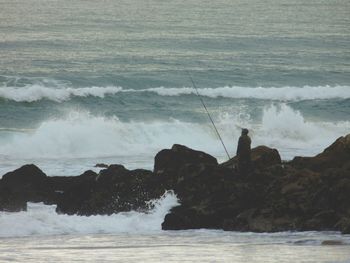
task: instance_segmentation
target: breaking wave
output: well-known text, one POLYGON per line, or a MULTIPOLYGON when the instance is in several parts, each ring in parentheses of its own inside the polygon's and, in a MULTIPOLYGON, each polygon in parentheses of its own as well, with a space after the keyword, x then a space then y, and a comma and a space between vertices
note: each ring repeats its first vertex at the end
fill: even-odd
POLYGON ((55 211, 56 205, 44 205, 41 203, 28 203, 28 210, 16 213, 0 212, 0 237, 14 237, 38 235, 82 234, 119 233, 142 233, 157 232, 161 231, 161 223, 163 222, 165 215, 169 212, 172 207, 179 205, 177 198, 173 191, 168 191, 159 199, 151 201, 155 207, 147 213, 143 213, 134 211, 107 215, 83 216, 73 215, 57 214, 55 211))
POLYGON ((18 102, 33 102, 45 99, 54 101, 59 102, 66 101, 74 97, 83 97, 92 96, 102 98, 108 94, 115 94, 123 90, 121 87, 99 87, 77 88, 59 88, 47 87, 39 85, 30 85, 23 87, 4 87, 0 88, 0 97, 18 102))
MULTIPOLYGON (((274 87, 245 87, 231 86, 233 87, 225 86, 227 87, 209 88, 203 88, 199 89, 199 93, 203 96, 214 98, 218 97, 240 99, 259 99, 266 100, 289 101, 293 101, 323 99, 350 99, 350 86, 315 86, 293 87, 282 87, 278 88, 274 87)), ((142 91, 154 92, 162 96, 174 96, 196 94, 194 88, 168 88, 161 87, 157 88, 151 88, 142 91)))
MULTIPOLYGON (((160 96, 170 96, 195 95, 196 91, 192 87, 173 88, 159 87, 143 89, 127 89, 115 86, 75 88, 69 87, 49 87, 38 84, 34 84, 23 87, 4 87, 0 88, 0 98, 11 100, 18 102, 32 102, 39 101, 44 99, 59 102, 67 101, 75 97, 86 97, 90 96, 94 97, 103 98, 108 95, 114 95, 118 93, 143 93, 145 92, 154 93, 160 96)), ((253 87, 225 86, 227 87, 207 88, 200 88, 199 93, 203 96, 214 98, 223 97, 221 98, 244 99, 257 99, 264 100, 287 101, 316 100, 339 99, 350 99, 350 86, 315 86, 293 87, 253 87)))
MULTIPOLYGON (((200 123, 186 122, 174 119, 149 121, 136 121, 122 122, 117 117, 111 118, 95 116, 85 112, 71 112, 68 116, 57 119, 45 120, 36 130, 15 132, 0 137, 0 156, 6 156, 13 159, 28 158, 91 158, 121 156, 125 159, 137 156, 142 156, 152 164, 154 155, 160 150, 171 147, 173 143, 178 143, 207 152, 219 158, 225 158, 224 152, 210 123, 200 123)), ((279 105, 272 105, 264 109, 261 120, 252 120, 249 115, 245 116, 238 112, 222 113, 214 117, 218 128, 228 148, 231 155, 235 155, 236 141, 239 136, 241 127, 250 128, 254 146, 261 144, 277 148, 284 159, 289 159, 296 155, 312 155, 320 152, 337 138, 348 133, 350 129, 350 121, 332 122, 316 122, 305 119, 301 113, 284 104, 279 105)))
POLYGON ((0 137, 1 144, 0 155, 12 156, 14 158, 87 158, 117 156, 153 155, 162 148, 169 147, 175 143, 180 143, 192 146, 200 146, 206 141, 210 143, 213 139, 210 132, 210 128, 197 123, 189 123, 176 120, 143 122, 139 121, 122 122, 117 117, 107 118, 108 117, 94 116, 85 112, 71 112, 69 115, 60 119, 53 119, 45 121, 36 129, 29 132, 13 132, 10 136, 0 137))

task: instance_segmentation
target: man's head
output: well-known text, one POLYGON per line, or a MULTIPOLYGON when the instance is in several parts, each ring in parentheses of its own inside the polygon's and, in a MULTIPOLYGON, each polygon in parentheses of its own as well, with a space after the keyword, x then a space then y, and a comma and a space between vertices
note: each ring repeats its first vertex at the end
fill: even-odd
POLYGON ((248 135, 249 131, 248 129, 244 128, 242 130, 242 135, 248 135))

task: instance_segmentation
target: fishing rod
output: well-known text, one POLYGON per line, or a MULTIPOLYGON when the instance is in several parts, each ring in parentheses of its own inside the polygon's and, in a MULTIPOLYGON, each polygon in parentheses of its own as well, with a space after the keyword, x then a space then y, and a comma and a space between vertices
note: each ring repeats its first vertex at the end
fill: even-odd
POLYGON ((190 79, 198 97, 200 100, 211 122, 215 130, 218 137, 221 142, 224 149, 228 157, 228 159, 232 159, 231 158, 229 154, 221 136, 207 108, 202 97, 199 93, 194 81, 193 80, 189 72, 187 71, 186 71, 190 79))

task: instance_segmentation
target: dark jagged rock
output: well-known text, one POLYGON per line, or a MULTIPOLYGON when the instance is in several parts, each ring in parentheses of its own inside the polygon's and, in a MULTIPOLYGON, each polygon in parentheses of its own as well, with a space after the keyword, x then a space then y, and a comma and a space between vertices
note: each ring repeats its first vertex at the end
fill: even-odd
POLYGON ((197 163, 217 165, 217 160, 212 156, 203 152, 194 150, 182 145, 175 144, 171 149, 165 149, 159 152, 155 157, 154 172, 158 174, 165 172, 163 171, 178 170, 181 166, 192 163, 197 163))
MULTIPOLYGON (((191 167, 191 165, 210 165, 217 166, 218 164, 217 160, 212 156, 203 152, 194 150, 182 145, 174 144, 171 149, 166 149, 162 150, 155 155, 154 170, 154 174, 158 177, 160 185, 165 189, 170 189, 177 190, 177 185, 179 181, 184 180, 181 172, 179 171, 185 167, 191 167)), ((196 168, 194 168, 193 172, 196 173, 196 168)))
POLYGON ((52 190, 50 188, 48 184, 48 179, 46 175, 39 168, 32 164, 30 165, 25 165, 18 169, 8 173, 3 176, 0 182, 0 210, 15 211, 26 210, 26 202, 44 202, 48 204, 53 202, 55 198, 52 194, 52 190))
POLYGON ((347 245, 346 243, 341 240, 325 240, 321 242, 321 245, 326 246, 334 246, 347 245))
MULTIPOLYGON (((264 192, 264 182, 268 182, 269 176, 260 175, 247 177, 241 177, 236 171, 232 169, 232 162, 221 165, 196 163, 177 166, 176 173, 171 175, 177 179, 174 185, 174 189, 181 201, 181 207, 174 208, 171 214, 165 218, 163 225, 163 229, 175 229, 179 228, 184 229, 193 228, 223 228, 223 224, 228 225, 230 220, 243 211, 257 206, 261 203, 264 192), (173 227, 170 222, 178 221, 173 227), (181 228, 180 221, 184 224, 181 228), (191 224, 191 217, 193 221, 191 224)), ((260 167, 260 160, 276 160, 271 162, 271 165, 280 163, 279 153, 276 158, 275 150, 264 147, 257 147, 254 153, 254 160, 257 161, 257 167, 260 167), (264 156, 259 158, 258 153, 264 156), (267 156, 273 156, 273 158, 267 158, 267 156)), ((278 170, 278 166, 272 169, 278 170)))
POLYGON ((257 147, 252 150, 252 160, 254 168, 250 175, 245 177, 239 176, 232 168, 236 162, 236 157, 220 165, 224 169, 219 171, 217 166, 199 165, 195 167, 186 165, 178 168, 178 182, 175 187, 181 202, 181 206, 175 208, 165 218, 162 227, 166 229, 215 228, 228 230, 243 231, 269 232, 291 230, 339 230, 346 234, 349 230, 350 201, 350 174, 349 135, 339 139, 321 154, 313 158, 307 158, 282 164, 277 150, 264 147, 257 147))
POLYGON ((131 171, 120 165, 110 165, 107 169, 101 170, 99 174, 92 172, 78 176, 76 183, 72 183, 68 189, 63 193, 56 210, 61 213, 85 215, 108 214, 124 211, 146 209, 146 201, 160 197, 165 191, 157 187, 157 181, 152 172, 140 169, 131 171))
MULTIPOLYGON (((61 191, 61 195, 57 204, 56 211, 60 213, 73 214, 89 214, 85 211, 88 209, 85 204, 88 198, 93 194, 94 190, 95 182, 98 175, 92 171, 88 171, 80 175, 75 177, 71 177, 65 178, 66 180, 60 182, 60 186, 58 191, 61 191)), ((58 177, 53 180, 58 182, 58 177)))
MULTIPOLYGON (((263 169, 263 168, 279 164, 281 164, 281 158, 277 150, 264 146, 260 146, 253 148, 251 151, 251 157, 252 165, 254 169, 263 169)), ((228 167, 228 168, 237 166, 238 160, 237 156, 228 161, 221 164, 221 166, 228 167)))
POLYGON ((289 163, 293 166, 299 168, 307 168, 311 170, 318 171, 323 171, 329 168, 337 168, 350 163, 350 134, 346 135, 348 136, 341 137, 336 140, 333 144, 326 148, 323 152, 319 154, 314 157, 296 157, 289 163))
POLYGON ((203 226, 204 220, 203 215, 199 214, 197 210, 185 208, 182 206, 179 207, 176 207, 172 209, 172 213, 167 214, 163 223, 162 224, 162 229, 167 230, 175 230, 192 229, 196 229, 203 228, 203 226))
POLYGON ((225 163, 219 165, 216 159, 208 154, 179 145, 160 151, 155 158, 154 172, 142 169, 130 170, 121 165, 110 165, 98 173, 88 171, 77 177, 47 177, 40 169, 33 165, 28 165, 7 174, 0 181, 0 210, 15 211, 25 209, 27 201, 57 204, 57 211, 61 213, 85 215, 108 214, 124 211, 149 209, 145 201, 159 197, 167 190, 174 190, 179 199, 181 205, 172 209, 165 218, 161 228, 174 230, 204 228, 243 231, 270 232, 292 230, 300 231, 309 230, 338 230, 345 234, 350 232, 350 135, 340 138, 322 153, 314 157, 299 157, 289 162, 282 163, 278 151, 264 146, 255 147, 252 151, 252 160, 253 168, 249 174, 245 176, 239 174, 233 167, 237 161, 236 157, 225 163))
POLYGON ((341 231, 344 234, 350 234, 350 217, 349 215, 346 217, 344 217, 339 220, 335 226, 336 229, 341 231))
POLYGON ((0 211, 15 212, 21 211, 27 209, 27 201, 24 197, 23 199, 18 192, 14 192, 10 189, 6 187, 2 186, 2 184, 0 184, 0 211))
POLYGON ((47 178, 46 174, 41 171, 38 167, 32 164, 28 164, 30 165, 25 165, 20 168, 15 170, 11 172, 6 173, 2 178, 2 183, 9 186, 15 186, 21 184, 28 184, 32 186, 35 186, 42 183, 47 178))
POLYGON ((99 163, 95 165, 95 167, 100 168, 107 168, 110 166, 108 165, 103 163, 99 163))

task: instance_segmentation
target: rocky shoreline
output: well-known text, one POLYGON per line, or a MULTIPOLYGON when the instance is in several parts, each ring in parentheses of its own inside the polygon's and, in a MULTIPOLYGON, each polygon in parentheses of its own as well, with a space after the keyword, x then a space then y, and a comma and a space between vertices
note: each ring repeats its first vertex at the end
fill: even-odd
POLYGON ((173 209, 166 216, 162 225, 163 230, 177 230, 202 228, 260 232, 324 230, 340 231, 345 234, 350 234, 350 134, 339 138, 321 153, 313 157, 296 157, 291 161, 283 163, 277 150, 262 146, 252 149, 253 170, 249 176, 240 176, 235 169, 236 157, 220 165, 213 156, 200 151, 193 150, 184 146, 175 144, 171 149, 164 149, 155 156, 154 171, 141 169, 129 170, 121 165, 109 165, 98 173, 87 171, 81 175, 72 177, 49 177, 33 164, 27 165, 6 174, 0 180, 0 211, 15 212, 27 209, 27 202, 42 202, 46 204, 57 204, 57 213, 85 215, 108 214, 132 210, 145 211, 149 208, 146 201, 160 197, 166 190, 174 190, 181 204, 173 209))

